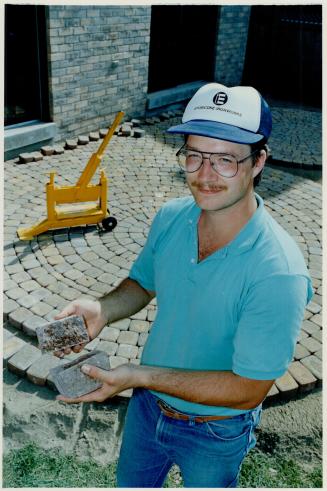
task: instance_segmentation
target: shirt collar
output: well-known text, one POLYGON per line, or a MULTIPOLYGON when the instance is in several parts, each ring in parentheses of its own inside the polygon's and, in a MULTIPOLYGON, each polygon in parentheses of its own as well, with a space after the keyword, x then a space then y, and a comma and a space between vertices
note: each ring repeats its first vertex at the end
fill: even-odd
MULTIPOLYGON (((255 192, 255 196, 258 206, 255 212, 250 219, 239 232, 232 242, 225 246, 222 250, 224 254, 239 255, 252 248, 262 230, 262 226, 264 222, 264 214, 265 212, 263 199, 257 194, 255 192)), ((197 225, 201 210, 194 201, 194 206, 188 217, 188 221, 193 227, 197 225)))

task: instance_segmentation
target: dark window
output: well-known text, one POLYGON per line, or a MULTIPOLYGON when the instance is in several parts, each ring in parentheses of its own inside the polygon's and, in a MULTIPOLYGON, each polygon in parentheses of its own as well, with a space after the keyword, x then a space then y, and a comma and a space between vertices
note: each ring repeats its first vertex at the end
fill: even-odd
POLYGON ((149 76, 148 91, 152 92, 199 80, 212 80, 213 76, 218 6, 194 6, 164 5, 162 6, 152 6, 149 65, 149 76))
POLYGON ((37 119, 45 121, 49 119, 49 113, 47 75, 47 65, 45 19, 45 7, 29 5, 5 5, 5 125, 10 125, 37 119))

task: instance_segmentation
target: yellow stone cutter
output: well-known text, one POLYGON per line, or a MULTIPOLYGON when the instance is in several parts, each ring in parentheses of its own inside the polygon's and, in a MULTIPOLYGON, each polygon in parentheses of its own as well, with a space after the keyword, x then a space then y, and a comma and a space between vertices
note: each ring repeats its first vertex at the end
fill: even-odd
POLYGON ((124 112, 118 112, 114 121, 103 140, 97 152, 93 153, 76 184, 72 186, 54 186, 55 171, 50 173, 50 180, 46 185, 47 218, 40 222, 30 227, 17 229, 17 234, 21 240, 31 240, 36 236, 48 230, 62 228, 71 227, 89 224, 97 224, 101 222, 105 230, 113 230, 117 223, 115 218, 109 216, 109 211, 107 208, 107 193, 108 183, 104 169, 101 170, 99 184, 95 185, 89 184, 102 159, 105 150, 111 138, 124 115, 124 112))

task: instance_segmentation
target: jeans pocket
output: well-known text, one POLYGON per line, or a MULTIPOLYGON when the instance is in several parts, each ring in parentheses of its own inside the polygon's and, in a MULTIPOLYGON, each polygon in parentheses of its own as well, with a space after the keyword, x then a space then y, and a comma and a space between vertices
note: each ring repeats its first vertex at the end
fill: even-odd
POLYGON ((251 427, 251 422, 248 420, 236 420, 228 419, 226 420, 212 421, 206 422, 207 433, 211 436, 219 440, 226 441, 235 441, 249 434, 251 427))

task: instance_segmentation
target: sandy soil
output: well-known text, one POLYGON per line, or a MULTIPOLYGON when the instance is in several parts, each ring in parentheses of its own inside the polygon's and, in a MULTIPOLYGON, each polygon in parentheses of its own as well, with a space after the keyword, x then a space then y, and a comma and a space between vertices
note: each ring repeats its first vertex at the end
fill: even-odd
MULTIPOLYGON (((101 464, 106 464, 116 459, 118 455, 127 403, 123 400, 110 401, 107 405, 97 404, 69 405, 55 401, 55 392, 49 389, 37 386, 4 370, 3 397, 4 408, 3 419, 3 448, 5 453, 14 448, 19 448, 33 441, 42 448, 48 449, 58 447, 83 459, 91 458, 101 464)), ((322 445, 322 390, 316 390, 298 399, 266 405, 259 427, 257 448, 264 452, 291 458, 308 468, 321 463, 322 445)))

